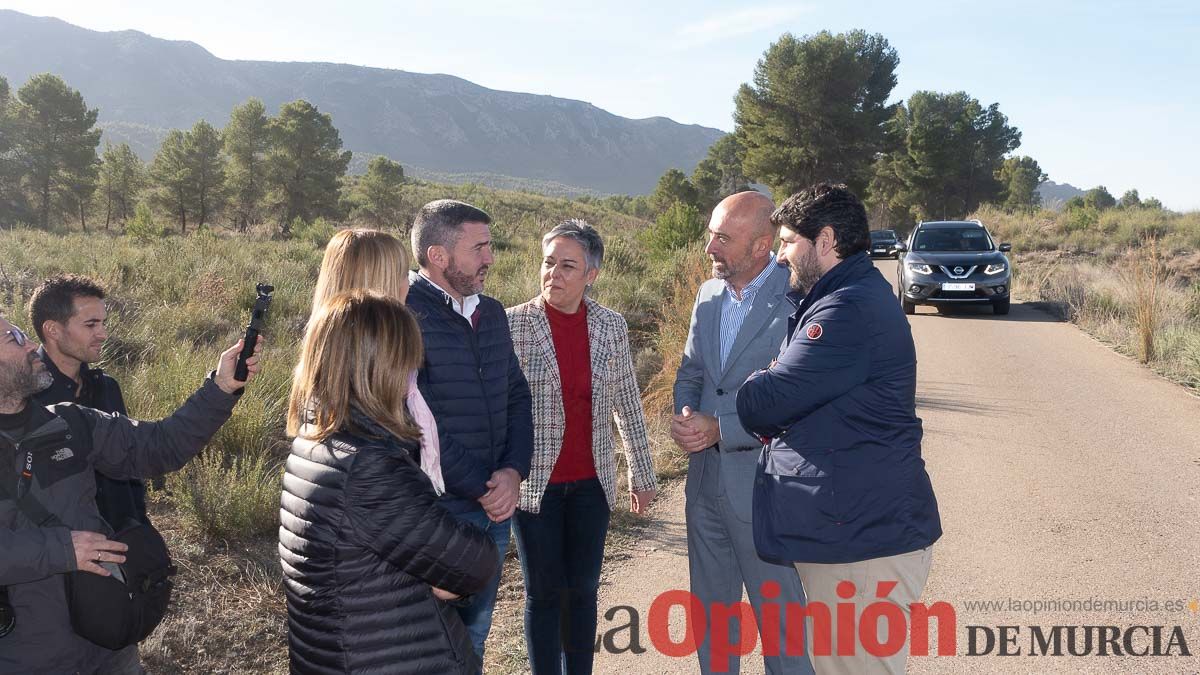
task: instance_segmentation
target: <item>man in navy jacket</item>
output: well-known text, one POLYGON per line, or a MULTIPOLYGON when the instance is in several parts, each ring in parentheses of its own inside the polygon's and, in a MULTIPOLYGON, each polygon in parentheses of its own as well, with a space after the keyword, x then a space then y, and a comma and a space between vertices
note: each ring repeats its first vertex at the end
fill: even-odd
MULTIPOLYGON (((512 516, 518 500, 520 483, 528 475, 533 445, 531 394, 513 347, 505 309, 497 300, 480 294, 492 261, 488 214, 466 203, 439 199, 419 209, 411 233, 413 250, 421 271, 410 275, 411 287, 406 301, 421 326, 426 358, 418 374, 418 385, 437 421, 442 473, 447 491, 439 503, 457 517, 486 531, 494 540, 502 562, 509 542, 512 516)), ((500 565, 490 585, 459 609, 476 651, 482 658, 500 578, 500 565)))
MULTIPOLYGON (((918 601, 929 573, 932 544, 942 535, 935 497, 921 454, 922 426, 915 414, 916 357, 910 327, 889 285, 867 256, 869 230, 864 206, 845 186, 820 184, 791 196, 771 217, 781 229, 780 259, 790 267, 790 298, 797 307, 789 322, 787 339, 776 363, 751 375, 736 394, 741 425, 769 442, 760 459, 754 495, 753 525, 756 548, 764 558, 795 563, 810 604, 823 603, 833 612, 838 603, 854 602, 857 616, 877 599, 880 582, 897 582, 885 598, 908 614, 910 604, 918 601), (850 581, 855 587, 851 598, 836 592, 841 581, 850 581)), ((817 673, 904 672, 908 647, 889 657, 865 648, 855 634, 853 655, 840 654, 835 627, 830 625, 834 655, 812 654, 813 630, 807 631, 810 657, 817 673)), ((880 640, 886 639, 887 622, 880 621, 880 640)))

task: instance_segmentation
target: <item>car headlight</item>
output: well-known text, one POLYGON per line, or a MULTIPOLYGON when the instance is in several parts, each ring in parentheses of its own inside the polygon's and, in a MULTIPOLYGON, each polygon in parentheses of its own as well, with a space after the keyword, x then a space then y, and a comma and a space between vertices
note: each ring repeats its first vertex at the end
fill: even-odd
POLYGON ((993 275, 1002 273, 1007 270, 1007 265, 1003 263, 998 263, 994 264, 990 264, 985 268, 984 273, 987 275, 993 275))
POLYGON ((933 271, 930 265, 921 263, 908 263, 907 266, 910 271, 920 274, 930 275, 933 271))

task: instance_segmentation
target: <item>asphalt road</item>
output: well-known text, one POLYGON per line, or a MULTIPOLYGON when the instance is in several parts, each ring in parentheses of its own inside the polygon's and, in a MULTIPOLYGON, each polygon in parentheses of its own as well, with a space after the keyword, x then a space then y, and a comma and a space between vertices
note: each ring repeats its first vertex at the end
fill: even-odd
MULTIPOLYGON (((945 536, 937 543, 924 602, 950 602, 957 616, 957 656, 913 657, 910 672, 1200 672, 1200 656, 1182 656, 1178 640, 1170 650, 1175 656, 1100 656, 1100 639, 1092 639, 1091 656, 1069 656, 1067 626, 1116 626, 1118 647, 1123 653, 1126 632, 1136 652, 1155 650, 1152 632, 1130 626, 1162 627, 1158 649, 1167 651, 1177 625, 1192 655, 1200 655, 1200 447, 1200 399, 1040 310, 1014 303, 1010 316, 996 318, 988 307, 966 308, 945 316, 923 306, 910 318, 918 351, 918 413, 925 422, 924 454, 939 502, 945 536), (986 656, 969 656, 968 626, 987 627, 999 636, 999 626, 1017 626, 1010 648, 1021 656, 999 656, 999 644, 986 656), (1059 625, 1063 656, 1032 656, 1034 625, 1048 636, 1059 625), (1001 603, 988 609, 970 605, 981 600, 1001 603)), ((666 494, 654 514, 656 528, 624 563, 606 568, 601 596, 600 634, 629 622, 625 612, 606 622, 604 611, 621 604, 640 611, 643 654, 598 654, 597 673, 697 673, 694 657, 672 658, 656 653, 646 635, 647 610, 653 598, 664 590, 688 588, 682 488, 666 494)), ((746 656, 744 672, 762 672, 761 660, 746 656)), ((896 263, 881 260, 877 265, 892 282, 896 263)), ((671 634, 682 634, 682 612, 672 614, 671 634)), ((1085 648, 1084 629, 1075 629, 1075 649, 1085 648)), ((984 631, 976 629, 976 651, 983 651, 984 631)), ((616 639, 618 647, 629 643, 627 630, 616 639)))
MULTIPOLYGON (((1121 631, 1136 625, 1165 627, 1163 650, 1173 626, 1181 626, 1192 654, 1200 654, 1200 612, 1190 609, 1164 611, 1166 601, 1195 601, 1200 589, 1200 399, 1092 339, 1073 326, 1030 307, 1014 304, 1009 317, 994 317, 988 307, 943 316, 923 307, 910 319, 918 349, 918 411, 925 424, 924 455, 937 492, 945 534, 935 548, 934 564, 925 594, 926 603, 946 600, 957 607, 960 655, 968 651, 966 626, 1021 626, 1016 643, 1022 657, 929 657, 910 660, 912 672, 961 672, 967 669, 999 672, 1198 672, 1200 657, 1030 656, 1032 626, 1116 626, 1121 631), (1032 611, 1026 602, 1078 601, 1066 611, 1032 611), (967 602, 1000 599, 1004 609, 969 609, 967 602), (1123 604, 1089 611, 1086 600, 1119 601, 1123 604), (1010 599, 1023 606, 1009 610, 1010 599)), ((1131 645, 1139 652, 1150 642, 1135 630, 1131 645)), ((894 262, 878 264, 894 282, 894 262)), ((1083 633, 1078 632, 1076 648, 1084 647, 1083 633)))

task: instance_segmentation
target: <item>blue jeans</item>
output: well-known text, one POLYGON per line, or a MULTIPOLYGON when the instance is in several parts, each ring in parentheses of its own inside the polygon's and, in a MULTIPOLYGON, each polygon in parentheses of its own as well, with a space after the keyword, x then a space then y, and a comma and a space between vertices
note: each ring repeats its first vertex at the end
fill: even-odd
POLYGON ((496 574, 486 588, 472 596, 469 603, 464 607, 459 607, 458 611, 468 631, 475 651, 482 660, 484 653, 484 646, 489 633, 505 556, 508 548, 512 522, 511 518, 500 523, 492 522, 481 508, 463 513, 453 514, 458 520, 472 524, 489 535, 496 545, 500 559, 500 566, 496 574))
POLYGON ((560 674, 586 675, 592 672, 597 621, 597 593, 610 512, 606 496, 598 479, 548 485, 541 501, 540 514, 516 511, 514 530, 526 587, 525 631, 527 649, 532 675, 560 674))

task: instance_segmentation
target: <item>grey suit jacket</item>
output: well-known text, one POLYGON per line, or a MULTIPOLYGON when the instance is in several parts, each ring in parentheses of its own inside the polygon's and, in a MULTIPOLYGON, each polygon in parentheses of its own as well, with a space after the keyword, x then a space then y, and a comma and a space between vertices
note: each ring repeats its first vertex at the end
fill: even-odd
POLYGON ((720 321, 725 282, 714 279, 705 282, 699 290, 693 310, 687 341, 674 386, 674 409, 679 414, 684 406, 717 417, 720 421, 722 440, 718 445, 691 455, 685 491, 689 499, 695 496, 706 466, 719 464, 724 490, 738 518, 748 524, 751 520, 753 485, 761 442, 742 427, 736 411, 736 392, 750 374, 765 367, 776 357, 786 336, 788 317, 795 310, 785 297, 788 290, 788 270, 777 266, 755 296, 751 310, 740 328, 723 370, 720 361, 720 321), (709 453, 722 452, 718 462, 712 462, 709 453))

